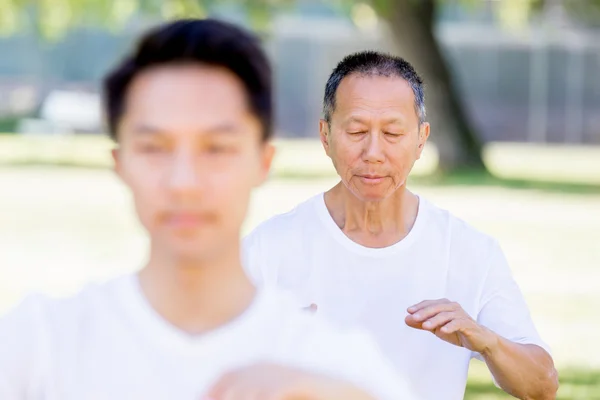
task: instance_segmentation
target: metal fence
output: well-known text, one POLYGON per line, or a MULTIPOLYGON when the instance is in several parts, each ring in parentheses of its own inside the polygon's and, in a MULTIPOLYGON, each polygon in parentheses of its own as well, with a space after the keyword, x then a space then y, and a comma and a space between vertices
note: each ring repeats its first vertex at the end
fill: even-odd
MULTIPOLYGON (((559 36, 531 33, 526 36, 512 36, 493 27, 475 27, 453 24, 439 28, 438 35, 468 112, 485 141, 545 142, 562 143, 600 143, 600 34, 561 32, 559 36)), ((316 136, 324 85, 328 75, 339 60, 348 53, 364 49, 381 49, 401 53, 401 49, 395 49, 378 34, 360 34, 346 31, 341 35, 302 35, 294 29, 279 32, 272 44, 274 58, 277 64, 277 79, 279 94, 278 124, 287 136, 316 136)))

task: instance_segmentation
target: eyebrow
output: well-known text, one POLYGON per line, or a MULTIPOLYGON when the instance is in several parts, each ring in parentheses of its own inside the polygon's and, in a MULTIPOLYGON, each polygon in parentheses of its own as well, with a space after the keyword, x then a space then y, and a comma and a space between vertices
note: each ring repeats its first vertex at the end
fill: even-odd
POLYGON ((347 121, 348 122, 354 122, 363 123, 367 122, 363 118, 355 116, 351 116, 347 121))
MULTIPOLYGON (((393 124, 397 124, 404 125, 406 121, 402 118, 398 117, 391 117, 383 121, 386 125, 393 124)), ((351 123, 356 122, 354 123, 365 124, 369 122, 364 119, 360 117, 354 116, 349 118, 346 122, 347 123, 351 123)))
MULTIPOLYGON (((236 134, 239 130, 234 124, 230 123, 222 123, 213 126, 203 132, 203 134, 211 135, 222 134, 236 134)), ((141 124, 135 126, 133 130, 135 133, 145 135, 164 135, 168 134, 169 130, 165 129, 155 126, 145 124, 141 124)))
POLYGON ((133 130, 136 134, 151 135, 156 135, 165 134, 166 132, 165 130, 149 125, 142 124, 134 126, 133 130))
POLYGON ((235 134, 239 132, 238 128, 235 124, 226 122, 227 123, 224 123, 218 124, 205 131, 206 134, 235 134))
POLYGON ((385 124, 397 124, 404 125, 406 121, 404 119, 397 117, 391 117, 391 118, 384 120, 385 124))

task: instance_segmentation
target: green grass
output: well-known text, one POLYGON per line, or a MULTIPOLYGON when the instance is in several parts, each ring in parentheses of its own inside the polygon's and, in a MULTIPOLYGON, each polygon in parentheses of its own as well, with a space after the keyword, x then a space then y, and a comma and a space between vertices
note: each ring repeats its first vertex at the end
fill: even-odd
MULTIPOLYGON (((519 189, 523 188, 551 191, 584 193, 600 191, 600 146, 569 146, 493 143, 486 146, 483 156, 490 173, 475 171, 458 172, 441 178, 434 174, 437 163, 437 154, 434 145, 427 145, 423 156, 413 170, 414 182, 425 185, 456 185, 501 186, 519 189)), ((112 164, 110 150, 115 145, 104 135, 67 135, 63 136, 17 135, 0 135, 0 165, 35 166, 57 166, 87 168, 110 168, 112 164)), ((272 177, 301 180, 334 177, 335 173, 330 160, 326 157, 319 141, 315 139, 282 139, 275 142, 277 150, 272 177)))
POLYGON ((500 187, 518 190, 535 190, 547 192, 581 194, 600 194, 600 183, 590 182, 590 183, 544 180, 520 178, 502 178, 485 171, 457 171, 450 174, 439 176, 435 174, 423 176, 417 176, 412 178, 412 183, 419 185, 456 187, 460 186, 483 187, 500 187))
MULTIPOLYGON (((559 371, 560 388, 557 396, 557 400, 596 400, 600 399, 600 370, 593 370, 578 368, 573 368, 565 367, 559 371)), ((489 373, 483 363, 474 362, 471 368, 470 377, 465 396, 465 400, 492 400, 511 399, 513 398, 496 387, 492 382, 489 373)))

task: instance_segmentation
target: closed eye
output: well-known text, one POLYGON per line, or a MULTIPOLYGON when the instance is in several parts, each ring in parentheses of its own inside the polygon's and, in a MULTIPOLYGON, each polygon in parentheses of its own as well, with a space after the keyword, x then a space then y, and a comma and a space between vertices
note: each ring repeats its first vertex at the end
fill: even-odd
POLYGON ((384 132, 385 135, 397 137, 402 135, 402 133, 394 132, 384 132))
POLYGON ((221 144, 213 144, 209 146, 206 149, 209 154, 224 154, 233 153, 236 151, 236 147, 231 145, 221 144))
POLYGON ((229 149, 227 147, 218 145, 213 145, 208 147, 208 151, 211 153, 218 153, 225 152, 229 149))
POLYGON ((142 152, 147 153, 156 153, 165 151, 166 149, 164 145, 162 145, 154 143, 140 143, 138 147, 142 152))
POLYGON ((368 132, 366 131, 354 131, 352 132, 348 132, 348 134, 353 135, 365 134, 368 132))

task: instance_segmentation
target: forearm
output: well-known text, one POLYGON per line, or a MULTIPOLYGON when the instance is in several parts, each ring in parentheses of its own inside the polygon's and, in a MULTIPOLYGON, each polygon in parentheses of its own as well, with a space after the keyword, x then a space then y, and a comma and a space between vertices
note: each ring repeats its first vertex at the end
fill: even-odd
POLYGON ((530 400, 540 400, 555 399, 558 388, 558 376, 551 357, 547 352, 537 345, 525 345, 512 342, 493 333, 495 338, 487 349, 481 353, 496 381, 503 390, 517 398, 530 400))

